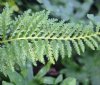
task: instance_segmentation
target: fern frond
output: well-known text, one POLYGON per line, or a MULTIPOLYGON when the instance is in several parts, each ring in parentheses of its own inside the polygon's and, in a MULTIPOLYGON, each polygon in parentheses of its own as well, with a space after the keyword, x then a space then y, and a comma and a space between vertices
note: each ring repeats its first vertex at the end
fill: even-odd
POLYGON ((48 19, 49 12, 41 11, 42 12, 32 13, 30 11, 26 11, 23 15, 16 17, 14 21, 10 16, 11 16, 10 9, 9 11, 7 6, 6 8, 0 16, 0 33, 1 37, 0 44, 1 45, 0 50, 0 69, 3 70, 7 67, 12 68, 12 70, 15 63, 16 63, 20 65, 20 66, 25 65, 27 60, 31 62, 33 62, 34 65, 36 65, 36 61, 41 61, 39 62, 45 63, 44 56, 45 55, 50 62, 53 63, 58 60, 59 54, 64 58, 67 54, 68 58, 72 56, 73 47, 75 49, 76 53, 80 55, 82 51, 83 52, 84 52, 86 47, 87 46, 94 50, 97 48, 98 48, 100 41, 100 25, 91 23, 84 25, 85 24, 66 23, 66 24, 62 21, 59 22, 55 19, 48 19), (1 16, 5 16, 4 18, 1 16), (9 37, 8 35, 7 33, 9 33, 9 37))
POLYGON ((0 35, 2 35, 4 39, 6 37, 6 33, 8 33, 9 32, 8 27, 9 29, 11 22, 12 24, 12 21, 10 17, 12 12, 12 9, 9 9, 9 8, 8 4, 4 9, 2 13, 0 15, 0 35))

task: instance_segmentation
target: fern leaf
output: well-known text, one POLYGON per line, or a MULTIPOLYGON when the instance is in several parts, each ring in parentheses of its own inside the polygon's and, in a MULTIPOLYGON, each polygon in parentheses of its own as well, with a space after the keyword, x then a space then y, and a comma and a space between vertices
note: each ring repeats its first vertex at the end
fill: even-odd
POLYGON ((36 62, 39 61, 45 64, 44 56, 45 54, 48 60, 49 61, 54 64, 58 59, 60 53, 63 59, 67 54, 69 58, 70 57, 72 56, 73 47, 75 49, 76 53, 80 55, 82 51, 83 52, 84 52, 87 46, 91 48, 90 49, 94 50, 99 47, 100 39, 100 28, 99 24, 95 24, 95 26, 94 27, 93 23, 85 24, 85 25, 81 23, 77 24, 73 23, 64 23, 64 21, 62 21, 58 22, 57 19, 48 19, 49 12, 43 11, 38 12, 36 13, 32 13, 29 11, 24 12, 23 15, 19 16, 14 19, 11 18, 11 13, 9 8, 7 7, 6 7, 0 16, 0 38, 0 69, 1 71, 7 68, 7 67, 13 69, 13 67, 15 63, 19 64, 19 66, 26 65, 26 62, 27 60, 31 62, 35 65, 36 65, 36 62), (94 29, 95 27, 95 31, 94 29), (4 17, 5 16, 7 17, 4 17))
POLYGON ((54 62, 53 51, 51 50, 53 50, 49 42, 46 40, 47 48, 48 53, 47 51, 48 56, 48 60, 52 63, 54 64, 54 62))
POLYGON ((60 54, 62 58, 62 60, 65 56, 65 52, 64 45, 62 41, 58 41, 59 45, 59 48, 60 54))
POLYGON ((77 42, 74 40, 72 40, 72 42, 77 53, 80 55, 80 49, 77 42))
POLYGON ((93 50, 95 50, 95 48, 92 43, 92 41, 91 43, 88 39, 84 39, 84 41, 88 47, 89 47, 93 50))
POLYGON ((70 42, 71 41, 67 41, 66 40, 65 45, 67 49, 68 57, 71 57, 72 53, 72 48, 70 42))
POLYGON ((98 35, 96 35, 92 36, 100 42, 100 39, 98 35))
POLYGON ((11 10, 7 4, 3 11, 0 15, 0 35, 2 35, 4 39, 5 37, 6 39, 6 35, 7 31, 10 31, 8 29, 10 25, 12 22, 11 18, 10 17, 12 13, 12 8, 11 10))
POLYGON ((57 42, 55 41, 57 40, 55 40, 51 42, 51 44, 53 51, 52 49, 54 56, 54 57, 57 62, 59 55, 59 47, 57 42))
POLYGON ((96 48, 98 48, 98 44, 94 38, 90 37, 89 39, 93 44, 96 48))
POLYGON ((83 53, 85 51, 85 47, 83 42, 80 38, 80 40, 78 40, 79 45, 83 53))

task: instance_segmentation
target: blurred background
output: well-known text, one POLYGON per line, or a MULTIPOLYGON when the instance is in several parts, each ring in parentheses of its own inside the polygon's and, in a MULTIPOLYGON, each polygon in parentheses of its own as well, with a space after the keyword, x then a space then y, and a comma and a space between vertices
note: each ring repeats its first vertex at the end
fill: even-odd
POLYGON ((100 0, 0 0, 0 8, 2 11, 2 8, 6 5, 4 4, 9 3, 9 5, 13 8, 15 12, 20 13, 21 13, 26 10, 28 9, 32 9, 33 12, 39 11, 41 10, 45 10, 43 9, 51 11, 52 18, 53 17, 55 17, 60 19, 69 20, 69 19, 71 20, 75 20, 75 21, 77 20, 86 18, 86 15, 89 14, 100 15, 100 0))

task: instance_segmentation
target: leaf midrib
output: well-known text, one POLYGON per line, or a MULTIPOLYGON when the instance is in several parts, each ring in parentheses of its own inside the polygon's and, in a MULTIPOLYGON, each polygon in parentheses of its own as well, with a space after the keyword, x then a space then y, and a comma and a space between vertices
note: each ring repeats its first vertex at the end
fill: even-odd
POLYGON ((37 39, 38 40, 58 40, 63 41, 72 40, 70 41, 75 40, 83 39, 91 37, 98 35, 100 35, 100 32, 97 32, 94 34, 82 36, 81 35, 78 37, 71 37, 63 38, 51 37, 53 38, 47 37, 22 37, 16 38, 12 39, 14 38, 8 40, 4 40, 0 41, 0 43, 4 43, 9 42, 21 40, 29 40, 29 39, 33 40, 37 39))

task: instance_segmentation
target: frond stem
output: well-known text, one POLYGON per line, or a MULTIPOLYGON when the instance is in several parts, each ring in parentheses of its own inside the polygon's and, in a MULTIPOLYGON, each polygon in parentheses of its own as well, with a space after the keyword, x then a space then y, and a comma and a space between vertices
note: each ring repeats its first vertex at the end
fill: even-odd
POLYGON ((21 37, 13 39, 13 38, 8 40, 4 40, 0 41, 0 43, 4 43, 13 41, 22 40, 29 40, 29 39, 33 40, 37 39, 38 40, 59 40, 63 41, 72 40, 70 41, 75 40, 76 40, 88 38, 93 36, 100 35, 100 32, 96 32, 95 34, 92 34, 88 36, 88 35, 76 37, 71 37, 63 38, 51 37, 52 38, 48 37, 21 37))

